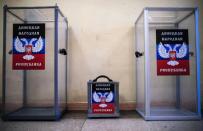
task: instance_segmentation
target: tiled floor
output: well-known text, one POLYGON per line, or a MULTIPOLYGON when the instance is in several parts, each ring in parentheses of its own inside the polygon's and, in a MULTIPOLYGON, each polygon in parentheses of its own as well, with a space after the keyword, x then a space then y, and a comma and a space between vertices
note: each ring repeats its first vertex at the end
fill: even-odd
POLYGON ((87 119, 86 116, 86 112, 70 112, 65 115, 60 121, 19 121, 5 122, 0 120, 0 131, 203 131, 203 120, 201 121, 145 121, 135 112, 129 111, 131 112, 122 112, 120 118, 113 119, 109 118, 105 119, 87 119))

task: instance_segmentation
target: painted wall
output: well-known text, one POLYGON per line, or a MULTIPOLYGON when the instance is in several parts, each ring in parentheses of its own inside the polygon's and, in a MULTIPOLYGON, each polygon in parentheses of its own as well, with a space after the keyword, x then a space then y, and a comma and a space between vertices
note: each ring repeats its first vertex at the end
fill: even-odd
MULTIPOLYGON (((6 0, 3 2, 9 6, 45 6, 58 4, 64 15, 68 17, 69 25, 69 42, 70 54, 69 77, 70 75, 68 86, 68 103, 78 102, 78 103, 87 101, 87 81, 96 77, 101 74, 104 74, 115 80, 120 82, 120 101, 123 103, 134 102, 136 101, 134 75, 134 66, 133 62, 134 56, 134 44, 135 40, 134 35, 134 23, 144 7, 194 7, 199 6, 200 10, 200 36, 203 36, 203 1, 201 0, 125 0, 57 0, 6 0)), ((0 69, 2 65, 2 53, 0 55, 0 69)), ((203 37, 201 37, 201 48, 203 51, 203 37)), ((0 21, 1 30, 0 34, 2 34, 2 19, 0 21)), ((2 52, 2 45, 0 43, 0 52, 2 52)), ((203 58, 201 58, 201 65, 203 65, 203 58)), ((201 71, 203 81, 203 67, 201 71)), ((1 19, 2 17, 2 7, 1 9, 1 19)), ((0 35, 1 41, 2 42, 2 35, 0 35)), ((202 81, 201 85, 203 85, 202 81)))

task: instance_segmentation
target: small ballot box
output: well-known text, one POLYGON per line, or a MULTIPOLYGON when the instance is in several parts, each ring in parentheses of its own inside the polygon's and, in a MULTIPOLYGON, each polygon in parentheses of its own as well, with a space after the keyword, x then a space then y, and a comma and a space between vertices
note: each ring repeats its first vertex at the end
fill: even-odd
POLYGON ((111 80, 109 77, 102 75, 101 75, 96 78, 97 79, 91 80, 89 80, 87 84, 88 84, 88 116, 89 118, 98 117, 118 117, 120 116, 119 109, 119 83, 111 80), (97 80, 101 78, 105 78, 109 81, 105 82, 101 81, 100 82, 97 80))

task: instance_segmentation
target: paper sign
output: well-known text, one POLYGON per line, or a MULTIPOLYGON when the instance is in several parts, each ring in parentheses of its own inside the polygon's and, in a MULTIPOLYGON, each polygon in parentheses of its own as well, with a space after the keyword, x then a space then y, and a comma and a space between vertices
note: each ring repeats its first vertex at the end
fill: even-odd
POLYGON ((92 86, 92 92, 91 96, 92 102, 92 113, 106 114, 110 114, 115 112, 114 95, 115 95, 114 90, 114 84, 108 83, 94 83, 92 86))
POLYGON ((45 24, 40 24, 36 23, 38 24, 13 24, 13 51, 12 49, 13 55, 13 70, 44 70, 45 68, 45 24))
POLYGON ((188 34, 188 30, 186 29, 160 29, 156 30, 156 44, 157 64, 157 75, 188 75, 190 74, 189 65, 189 51, 188 34))

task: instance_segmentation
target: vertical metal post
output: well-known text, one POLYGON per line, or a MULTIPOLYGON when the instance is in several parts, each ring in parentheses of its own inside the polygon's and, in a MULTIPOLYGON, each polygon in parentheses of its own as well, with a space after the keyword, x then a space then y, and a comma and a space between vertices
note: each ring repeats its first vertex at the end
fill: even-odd
POLYGON ((179 109, 180 109, 180 76, 176 76, 176 108, 179 109))
MULTIPOLYGON (((176 108, 179 109, 180 109, 180 76, 176 76, 176 108)), ((176 23, 175 26, 176 29, 180 28, 179 27, 179 23, 176 23)))
MULTIPOLYGON (((138 92, 137 94, 138 90, 138 79, 137 75, 138 77, 137 67, 138 69, 137 65, 138 67, 137 61, 135 55, 133 58, 133 61, 135 61, 135 66, 134 64, 135 68, 135 72, 134 70, 135 76, 134 74, 135 78, 134 76, 134 80, 136 83, 135 82, 135 87, 136 91, 135 89, 136 99, 136 110, 138 106, 138 100, 139 102, 138 97, 138 92)), ((137 42, 137 24, 139 17, 138 18, 136 21, 134 31, 135 31, 134 35, 135 37, 134 52, 136 52, 138 50, 136 44, 140 44, 137 42)))
POLYGON ((58 120, 60 117, 59 103, 58 92, 58 6, 56 6, 55 9, 55 30, 54 43, 55 41, 54 48, 54 82, 55 80, 54 85, 54 93, 55 97, 54 95, 55 101, 55 111, 56 119, 58 120))
POLYGON ((197 71, 196 69, 197 85, 197 110, 198 116, 202 117, 201 116, 201 95, 200 91, 201 93, 200 83, 201 79, 200 78, 200 71, 201 73, 200 66, 200 48, 199 50, 200 46, 199 31, 199 11, 197 7, 195 10, 195 24, 196 40, 196 55, 197 53, 196 58, 196 63, 197 61, 196 67, 197 71))
POLYGON ((6 37, 7 39, 6 33, 6 29, 7 23, 6 25, 7 21, 7 5, 5 5, 3 9, 3 64, 2 68, 3 66, 2 71, 2 91, 3 95, 2 96, 2 100, 3 114, 7 113, 6 112, 5 108, 7 107, 5 107, 6 105, 5 106, 6 100, 6 37))
POLYGON ((27 105, 27 71, 25 70, 23 70, 23 107, 26 107, 27 105))
POLYGON ((150 92, 151 94, 150 89, 150 64, 149 55, 150 57, 149 50, 149 30, 148 15, 148 11, 149 13, 148 9, 145 9, 144 12, 144 31, 145 35, 144 33, 145 37, 145 68, 144 66, 145 70, 145 114, 146 116, 150 116, 150 92))
POLYGON ((66 37, 65 42, 66 42, 65 46, 67 53, 68 54, 64 57, 66 57, 65 62, 65 108, 67 111, 67 89, 68 83, 67 85, 68 82, 67 81, 68 77, 67 72, 68 74, 67 70, 68 72, 68 58, 69 54, 68 47, 68 25, 66 17, 65 20, 66 18, 65 22, 67 27, 66 30, 66 35, 65 39, 66 37))
MULTIPOLYGON (((23 70, 23 107, 26 107, 27 105, 27 71, 25 70, 23 70)), ((27 22, 25 19, 24 23, 26 24, 27 22)))

